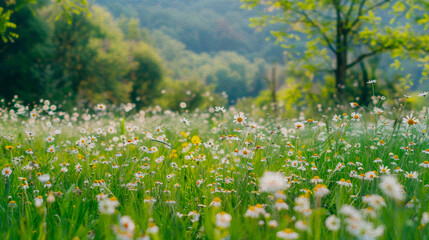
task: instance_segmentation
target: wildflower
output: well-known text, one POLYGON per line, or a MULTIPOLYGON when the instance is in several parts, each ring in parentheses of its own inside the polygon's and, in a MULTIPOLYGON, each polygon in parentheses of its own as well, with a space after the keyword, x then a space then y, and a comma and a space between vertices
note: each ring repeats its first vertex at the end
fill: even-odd
POLYGON ((40 207, 41 207, 43 203, 43 199, 42 196, 39 196, 35 198, 34 201, 35 206, 39 208, 40 207))
POLYGON ((418 165, 424 168, 429 168, 429 161, 425 161, 420 164, 418 165))
POLYGON ((219 106, 215 106, 215 112, 220 112, 225 113, 226 111, 224 107, 219 106))
POLYGON ((12 200, 10 202, 9 200, 8 206, 9 208, 13 208, 17 207, 16 201, 12 200))
POLYGON ((289 206, 285 203, 283 199, 277 199, 274 206, 277 211, 280 211, 284 209, 287 210, 289 209, 289 206))
POLYGON ((404 124, 408 124, 410 126, 414 125, 419 123, 419 120, 414 117, 413 118, 413 114, 411 114, 409 115, 404 118, 403 117, 403 122, 404 124))
POLYGON ((231 215, 225 212, 221 212, 216 215, 216 221, 215 223, 217 227, 222 228, 228 228, 232 219, 231 215))
POLYGON ((96 109, 97 110, 101 110, 99 111, 106 110, 106 106, 103 104, 97 104, 96 109))
POLYGON ((374 113, 377 115, 379 115, 383 113, 384 111, 382 109, 375 107, 374 109, 374 113))
POLYGON ((233 122, 237 124, 244 124, 246 119, 247 119, 244 115, 243 113, 238 113, 240 114, 235 114, 234 116, 234 120, 233 122))
POLYGON ((304 129, 305 127, 304 128, 304 123, 300 122, 296 122, 295 125, 296 128, 299 129, 304 129))
POLYGON ((376 177, 377 179, 376 172, 372 171, 368 171, 370 172, 365 173, 364 179, 367 180, 371 181, 375 179, 376 177))
POLYGON ((221 199, 219 197, 215 197, 217 198, 214 198, 212 202, 211 202, 209 206, 218 207, 222 206, 221 205, 221 199))
POLYGON ((429 92, 425 91, 427 92, 422 92, 417 95, 420 97, 426 97, 429 93, 429 92))
POLYGON ((368 84, 372 84, 376 83, 377 80, 373 79, 375 80, 370 80, 366 83, 368 84))
POLYGON ((49 174, 46 174, 38 176, 38 180, 43 184, 49 181, 50 177, 50 176, 49 174))
POLYGON ((360 121, 362 117, 363 116, 359 113, 354 112, 350 115, 352 116, 352 120, 355 121, 360 121))
POLYGON ((188 214, 189 219, 190 217, 191 222, 194 222, 199 220, 200 215, 197 211, 193 210, 195 211, 190 211, 188 214))
POLYGON ((341 120, 341 116, 339 115, 334 115, 332 119, 335 123, 336 122, 340 120, 341 120))
POLYGON ((418 175, 419 174, 415 171, 413 172, 406 172, 405 175, 406 178, 410 178, 417 179, 418 175))
POLYGON ((306 197, 301 196, 295 199, 295 204, 294 211, 301 213, 302 213, 310 209, 310 202, 308 198, 306 197))
POLYGON ((379 209, 381 207, 386 206, 386 204, 383 198, 379 195, 366 195, 368 196, 364 196, 362 199, 363 202, 368 204, 370 206, 376 209, 379 209))
POLYGON ((323 197, 329 194, 330 192, 326 185, 321 184, 317 184, 314 189, 314 192, 315 196, 319 197, 323 197))
POLYGON ((47 149, 47 152, 52 153, 56 152, 55 151, 55 146, 52 145, 48 147, 50 148, 47 149))
POLYGON ((189 126, 190 125, 190 121, 189 120, 185 118, 181 118, 180 121, 181 122, 186 125, 189 126))
POLYGON ((158 233, 159 229, 159 228, 155 223, 151 222, 150 224, 149 222, 149 228, 147 229, 147 233, 151 234, 155 234, 158 233))
POLYGON ((382 177, 381 182, 379 185, 379 187, 385 195, 386 195, 398 201, 402 201, 405 199, 405 195, 403 194, 403 190, 402 186, 398 183, 396 177, 389 175, 387 175, 382 177))
POLYGON ((328 230, 333 231, 338 231, 340 229, 341 223, 340 219, 335 216, 336 215, 331 215, 325 220, 325 224, 328 229, 328 230))
POLYGON ((390 169, 389 168, 384 166, 385 165, 381 165, 380 167, 379 165, 380 171, 380 173, 386 174, 390 174, 390 169))
POLYGON ((295 227, 299 230, 303 231, 307 229, 307 222, 305 221, 299 220, 295 223, 295 227))
POLYGON ((13 171, 12 170, 8 165, 7 167, 3 168, 2 173, 3 176, 8 177, 12 174, 13 171))
POLYGON ((323 179, 319 179, 321 178, 318 176, 313 177, 310 181, 310 182, 314 184, 318 184, 323 182, 323 179))
POLYGON ((259 213, 256 209, 255 206, 250 206, 246 212, 244 216, 247 217, 253 218, 257 218, 259 217, 259 213))
POLYGON ((349 187, 353 186, 350 180, 340 179, 341 180, 337 181, 337 185, 338 184, 341 186, 345 186, 349 187))
POLYGON ((283 230, 276 233, 276 235, 278 238, 285 239, 297 239, 299 238, 299 234, 295 232, 291 229, 289 228, 287 228, 283 230))
POLYGON ((352 108, 355 108, 359 106, 358 103, 354 102, 351 102, 350 105, 352 108))
POLYGON ((119 204, 116 199, 115 197, 109 199, 107 198, 99 202, 98 207, 100 213, 105 214, 111 215, 115 213, 116 208, 119 204))
POLYGON ((278 222, 275 220, 271 220, 268 222, 268 226, 271 228, 277 228, 278 226, 278 222))
POLYGON ((282 173, 276 172, 265 172, 262 178, 260 178, 260 182, 259 187, 260 191, 265 192, 269 192, 273 193, 282 190, 286 189, 290 186, 288 182, 288 180, 282 173))

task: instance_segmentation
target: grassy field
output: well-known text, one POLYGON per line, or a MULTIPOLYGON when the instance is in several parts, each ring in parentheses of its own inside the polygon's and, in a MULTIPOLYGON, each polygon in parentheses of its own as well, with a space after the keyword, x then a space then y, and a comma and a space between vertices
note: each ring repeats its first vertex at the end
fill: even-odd
POLYGON ((373 106, 363 108, 354 102, 335 113, 284 119, 250 117, 252 113, 241 113, 234 109, 215 108, 188 113, 176 113, 155 108, 136 113, 129 104, 118 107, 101 105, 83 112, 65 113, 59 111, 47 101, 30 108, 16 104, 12 107, 3 107, 0 112, 0 171, 0 236, 7 239, 429 239, 429 233, 429 144, 427 134, 427 109, 412 113, 405 110, 406 106, 388 106, 382 99, 373 106))

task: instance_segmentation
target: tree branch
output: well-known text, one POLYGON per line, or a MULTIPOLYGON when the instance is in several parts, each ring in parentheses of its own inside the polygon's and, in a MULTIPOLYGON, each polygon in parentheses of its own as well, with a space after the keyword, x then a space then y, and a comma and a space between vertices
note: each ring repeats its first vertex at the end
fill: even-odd
POLYGON ((324 32, 322 30, 319 25, 318 25, 303 11, 298 11, 296 12, 304 16, 310 24, 314 26, 320 33, 327 44, 329 49, 335 54, 337 53, 337 52, 333 46, 331 42, 324 32))
POLYGON ((377 3, 372 6, 367 8, 365 11, 369 11, 376 8, 381 6, 391 1, 389 0, 384 0, 382 1, 377 3))
POLYGON ((366 0, 361 0, 361 1, 359 5, 357 16, 355 20, 348 29, 352 29, 359 21, 359 20, 362 15, 363 7, 365 4, 366 0))
POLYGON ((347 69, 352 67, 358 63, 359 63, 366 58, 369 57, 373 56, 379 53, 384 50, 386 49, 377 49, 373 51, 368 53, 363 54, 358 57, 352 62, 348 64, 347 65, 346 67, 347 69))

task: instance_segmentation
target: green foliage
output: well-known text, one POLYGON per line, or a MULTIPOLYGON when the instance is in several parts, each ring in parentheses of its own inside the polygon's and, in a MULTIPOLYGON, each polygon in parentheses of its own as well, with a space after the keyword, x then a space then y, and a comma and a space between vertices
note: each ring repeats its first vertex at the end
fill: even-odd
POLYGON ((152 101, 160 95, 160 84, 163 79, 163 70, 161 67, 161 60, 158 56, 150 46, 144 43, 140 42, 134 46, 131 45, 130 50, 132 54, 133 60, 136 66, 130 71, 129 76, 133 83, 133 88, 131 92, 131 99, 137 101, 137 107, 140 108, 144 106, 148 106, 152 101))
MULTIPOLYGON (((336 80, 337 98, 344 100, 345 93, 343 89, 350 72, 354 68, 371 57, 386 52, 403 59, 419 59, 424 67, 429 44, 429 36, 421 28, 427 28, 427 17, 424 13, 428 7, 421 1, 360 1, 356 0, 340 1, 317 1, 313 0, 303 1, 286 0, 274 1, 242 0, 244 8, 252 9, 259 7, 265 10, 261 17, 251 18, 252 26, 259 28, 274 24, 281 25, 282 29, 271 32, 277 43, 281 43, 288 51, 288 57, 306 63, 301 65, 305 70, 316 71, 320 74, 332 74, 336 80)), ((423 70, 422 77, 425 78, 427 70, 423 70)))
MULTIPOLYGON (((138 102, 139 108, 148 104, 158 95, 156 89, 162 80, 163 76, 160 59, 155 52, 152 47, 138 39, 137 35, 128 40, 124 35, 120 27, 110 14, 100 7, 96 6, 91 7, 92 17, 87 14, 73 14, 71 23, 67 18, 60 18, 56 21, 48 23, 48 19, 52 19, 62 11, 59 5, 50 5, 43 8, 36 9, 39 14, 33 14, 33 10, 26 6, 12 16, 12 20, 20 26, 17 33, 22 37, 17 39, 15 43, 0 45, 1 72, 0 81, 5 87, 0 90, 0 96, 10 100, 16 94, 21 95, 26 102, 38 101, 41 97, 46 99, 57 100, 62 99, 61 107, 70 109, 79 106, 92 105, 102 102, 114 103, 129 102, 137 98, 145 100, 138 102)), ((130 29, 139 27, 137 23, 130 21, 130 29)))
POLYGON ((240 9, 240 1, 220 0, 215 1, 209 0, 189 1, 159 0, 155 1, 149 0, 96 0, 96 3, 105 6, 117 17, 124 15, 130 17, 139 19, 142 26, 152 31, 160 31, 181 42, 185 45, 187 49, 196 53, 213 53, 223 51, 235 51, 244 56, 249 58, 262 57, 270 61, 281 61, 283 56, 281 47, 270 44, 265 44, 265 38, 271 28, 265 29, 261 34, 255 34, 253 30, 248 27, 248 18, 254 16, 254 13, 240 9))

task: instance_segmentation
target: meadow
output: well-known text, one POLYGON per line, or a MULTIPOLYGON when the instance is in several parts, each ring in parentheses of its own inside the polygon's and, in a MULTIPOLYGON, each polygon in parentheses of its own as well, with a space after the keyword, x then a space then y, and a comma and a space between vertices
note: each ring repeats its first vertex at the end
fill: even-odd
MULTIPOLYGON (((0 171, 0 235, 5 239, 429 239, 429 174, 428 109, 424 106, 420 111, 408 112, 405 100, 397 106, 389 105, 382 96, 366 107, 353 102, 330 112, 315 113, 311 116, 298 115, 294 118, 283 119, 270 116, 259 117, 236 109, 217 106, 189 112, 183 103, 181 113, 155 107, 137 111, 132 104, 113 106, 100 104, 83 111, 63 112, 46 100, 32 106, 21 105, 17 100, 11 104, 3 103, 0 113, 0 171)), ((427 92, 419 94, 420 98, 426 98, 427 92)))

